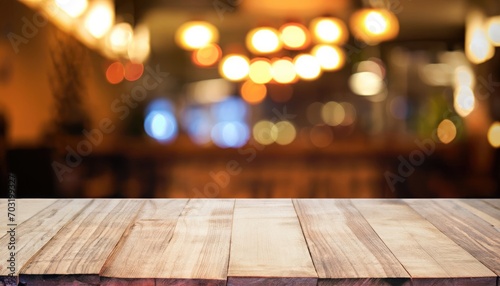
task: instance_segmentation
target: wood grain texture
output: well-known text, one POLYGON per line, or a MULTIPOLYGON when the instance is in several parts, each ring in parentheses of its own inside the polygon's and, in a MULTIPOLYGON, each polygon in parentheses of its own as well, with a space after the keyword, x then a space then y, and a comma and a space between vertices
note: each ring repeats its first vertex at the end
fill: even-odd
MULTIPOLYGON (((27 220, 32 217, 39 212, 57 201, 56 199, 16 199, 16 213, 15 211, 16 219, 16 224, 19 225, 27 220)), ((7 214, 7 199, 2 199, 0 202, 0 210, 2 210, 2 214, 0 214, 0 237, 3 237, 8 229, 7 228, 8 219, 7 214)))
POLYGON ((500 209, 486 202, 487 201, 468 199, 462 199, 460 200, 452 200, 457 204, 484 220, 492 226, 498 231, 500 232, 500 209))
POLYGON ((478 282, 492 283, 489 285, 496 285, 496 275, 475 258, 440 231, 432 224, 401 200, 353 200, 354 204, 388 247, 394 254, 412 277, 412 283, 422 283, 426 282, 433 283, 449 283, 448 279, 454 279, 454 283, 460 283, 457 278, 464 278, 464 283, 471 278, 477 278, 478 282), (421 281, 418 279, 427 279, 421 281))
MULTIPOLYGON (((409 275, 387 247, 382 241, 364 218, 349 200, 313 199, 309 200, 293 200, 320 281, 322 285, 328 285, 327 280, 332 285, 361 285, 365 283, 383 285, 390 285, 391 281, 382 279, 377 280, 372 278, 406 278, 409 283, 409 275), (350 278, 343 281, 342 278, 350 278)), ((397 283, 402 283, 405 279, 399 279, 397 283)))
POLYGON ((496 230, 487 222, 464 208, 454 200, 406 200, 404 201, 419 213, 455 242, 498 275, 500 275, 500 233, 496 230))
MULTIPOLYGON (((21 220, 30 217, 30 218, 18 224, 16 228, 15 252, 16 252, 16 274, 17 276, 22 266, 44 246, 63 226, 87 206, 92 200, 59 200, 56 202, 48 201, 35 202, 35 200, 21 200, 25 202, 19 205, 18 214, 21 220), (25 210, 31 214, 21 215, 25 210), (40 210, 44 205, 46 209, 40 210)), ((0 281, 11 281, 6 284, 13 284, 17 285, 17 279, 5 279, 10 271, 7 267, 7 263, 0 263, 0 281)), ((7 259, 9 256, 7 246, 10 241, 10 236, 4 236, 0 239, 0 243, 3 247, 0 248, 0 257, 7 259)))
MULTIPOLYGON (((155 285, 202 285, 206 284, 215 285, 224 284, 226 280, 229 254, 232 214, 234 206, 234 200, 208 200, 192 199, 185 207, 178 219, 171 234, 159 235, 159 227, 168 228, 172 226, 168 220, 139 220, 139 226, 142 231, 157 233, 151 239, 148 250, 148 254, 154 258, 154 263, 143 269, 139 269, 133 273, 136 278, 143 277, 155 278, 155 285)), ((106 271, 102 275, 108 275, 106 271)))
POLYGON ((141 210, 133 226, 126 232, 101 270, 101 284, 106 285, 145 284, 154 284, 154 278, 161 276, 158 266, 164 262, 160 259, 166 254, 162 254, 170 241, 178 219, 188 200, 147 200, 144 206, 141 210))
POLYGON ((57 275, 67 281, 73 281, 78 277, 77 281, 84 281, 89 284, 99 284, 99 271, 127 228, 133 221, 144 201, 138 200, 102 200, 93 201, 80 213, 65 225, 21 270, 21 278, 28 283, 42 279, 44 275, 57 275))
POLYGON ((317 285, 317 274, 313 265, 302 230, 291 200, 287 199, 267 200, 237 200, 235 205, 231 243, 231 253, 228 274, 228 285, 317 285))

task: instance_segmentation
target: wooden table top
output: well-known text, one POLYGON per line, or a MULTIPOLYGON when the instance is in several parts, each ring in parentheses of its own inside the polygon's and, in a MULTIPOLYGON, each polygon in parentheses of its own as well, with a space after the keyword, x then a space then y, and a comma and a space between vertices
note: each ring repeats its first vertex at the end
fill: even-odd
POLYGON ((15 285, 19 282, 29 285, 308 285, 499 285, 500 265, 500 199, 392 200, 366 199, 236 199, 144 199, 68 199, 50 200, 18 199, 16 203, 15 226, 9 226, 7 200, 0 200, 0 225, 2 236, 0 240, 0 280, 7 285, 15 285), (9 268, 11 256, 15 259, 15 269, 9 268), (12 236, 17 253, 11 253, 12 236))

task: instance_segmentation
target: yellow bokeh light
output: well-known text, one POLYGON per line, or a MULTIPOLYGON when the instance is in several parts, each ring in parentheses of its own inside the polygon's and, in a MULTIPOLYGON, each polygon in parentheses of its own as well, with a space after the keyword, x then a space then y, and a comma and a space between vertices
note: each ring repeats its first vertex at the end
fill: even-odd
POLYGON ((320 17, 312 20, 310 24, 310 29, 314 35, 314 39, 319 43, 332 44, 342 44, 346 42, 348 38, 348 32, 345 24, 340 19, 334 18, 320 17))
POLYGON ((87 8, 88 6, 88 0, 55 0, 55 4, 62 10, 71 17, 76 18, 83 14, 87 8))
POLYGON ((473 111, 475 103, 475 98, 473 92, 470 87, 464 86, 459 86, 459 87, 455 89, 454 96, 454 106, 455 110, 461 117, 465 117, 468 115, 473 111))
POLYGON ((108 43, 110 50, 117 54, 126 54, 128 50, 129 43, 131 43, 133 36, 133 29, 130 24, 126 23, 118 23, 113 27, 108 35, 108 43))
POLYGON ((271 135, 275 142, 280 145, 287 145, 291 143, 295 139, 296 135, 296 130, 294 126, 291 122, 287 121, 279 121, 281 122, 277 122, 272 128, 271 131, 271 135))
POLYGON ((490 127, 488 131, 488 135, 487 135, 489 143, 490 143, 492 147, 497 148, 499 148, 500 146, 500 122, 494 122, 490 127))
POLYGON ((332 71, 337 70, 343 67, 345 63, 345 54, 342 49, 336 46, 322 45, 316 45, 312 51, 312 55, 318 60, 320 65, 323 70, 328 71, 332 71))
POLYGON ((280 29, 281 35, 281 39, 285 48, 292 50, 298 50, 306 48, 310 42, 310 38, 309 34, 307 30, 303 25, 296 23, 290 23, 283 25, 280 29))
POLYGON ((321 75, 321 67, 319 62, 317 58, 311 55, 307 54, 299 54, 294 60, 295 71, 299 77, 305 80, 313 80, 317 78, 321 75))
POLYGON ((371 45, 375 45, 382 41, 386 41, 395 38, 399 32, 399 23, 397 17, 390 11, 383 9, 363 9, 355 12, 351 17, 350 22, 350 26, 354 36, 359 39, 371 45))
POLYGON ((454 83, 455 87, 463 86, 467 86, 471 88, 473 88, 475 84, 475 77, 474 73, 470 67, 466 66, 458 66, 454 71, 454 83))
POLYGON ((217 44, 208 44, 208 45, 201 48, 197 50, 193 51, 192 58, 193 62, 197 65, 199 66, 206 67, 214 65, 220 58, 222 54, 222 52, 220 48, 217 44))
POLYGON ((248 80, 243 83, 240 90, 242 98, 247 102, 251 104, 257 104, 261 102, 265 99, 267 91, 267 90, 266 86, 262 84, 258 84, 250 80, 248 80))
POLYGON ((129 59, 133 62, 137 63, 141 63, 145 62, 148 57, 150 53, 150 32, 148 28, 145 24, 138 24, 134 30, 133 34, 133 38, 128 48, 128 53, 129 59))
POLYGON ((470 13, 467 18, 466 24, 465 43, 465 53, 467 57, 471 62, 475 64, 479 64, 491 59, 494 55, 495 50, 488 37, 484 28, 484 24, 483 15, 476 11, 470 13))
POLYGON ((267 145, 271 144, 275 142, 275 139, 272 134, 272 129, 273 129, 275 125, 271 122, 266 120, 263 120, 256 123, 253 128, 253 136, 254 140, 263 145, 267 145))
POLYGON ((184 49, 188 50, 192 50, 199 49, 211 43, 217 42, 219 37, 218 31, 215 26, 207 22, 199 21, 194 21, 185 23, 178 28, 176 32, 176 41, 178 45, 184 49))
POLYGON ((256 54, 266 54, 275 52, 281 49, 282 45, 277 29, 266 27, 260 27, 262 28, 257 28, 250 31, 247 35, 246 42, 247 48, 251 51, 256 54))
POLYGON ((442 143, 447 144, 454 140, 456 136, 457 132, 456 126, 455 125, 452 121, 448 119, 445 119, 439 123, 437 130, 437 136, 442 143))
POLYGON ((332 101, 327 103, 322 107, 321 112, 321 116, 324 122, 325 123, 331 126, 337 126, 341 124, 344 120, 346 115, 346 113, 342 105, 336 102, 332 101))
POLYGON ((492 44, 496 46, 500 46, 500 16, 496 16, 488 19, 486 26, 486 30, 488 38, 492 44))
POLYGON ((259 84, 264 84, 269 82, 272 80, 272 76, 271 65, 270 61, 266 59, 255 59, 250 65, 249 76, 252 81, 259 84))
POLYGON ((242 80, 248 76, 249 70, 249 61, 247 57, 240 55, 233 54, 227 56, 223 58, 219 66, 219 71, 222 76, 227 79, 233 81, 237 81, 242 80))
POLYGON ((85 15, 84 24, 85 29, 95 38, 101 38, 112 28, 114 21, 115 16, 114 13, 114 9, 112 3, 107 1, 94 1, 90 7, 85 15))
POLYGON ((384 88, 384 84, 381 78, 376 74, 372 72, 359 72, 352 75, 349 79, 349 85, 352 91, 356 94, 364 96, 372 96, 377 94, 381 92, 384 88))
POLYGON ((273 78, 276 82, 284 84, 293 82, 296 78, 295 68, 294 65, 291 60, 287 59, 281 59, 274 61, 272 64, 272 72, 273 78))

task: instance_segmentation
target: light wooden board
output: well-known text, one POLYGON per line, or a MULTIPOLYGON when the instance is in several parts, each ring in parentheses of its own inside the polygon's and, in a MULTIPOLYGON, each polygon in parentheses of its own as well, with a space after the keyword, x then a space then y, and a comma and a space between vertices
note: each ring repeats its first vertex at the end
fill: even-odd
POLYGON ((342 281, 342 285, 361 285, 365 283, 379 285, 409 282, 409 275, 360 213, 352 204, 350 200, 312 199, 308 200, 294 200, 294 204, 316 268, 321 285, 339 285, 342 281))
MULTIPOLYGON (((27 220, 45 208, 57 201, 56 199, 15 199, 16 206, 15 217, 15 224, 19 225, 27 220)), ((7 210, 7 199, 2 199, 0 202, 0 209, 2 212, 0 215, 0 237, 4 237, 7 230, 8 219, 7 210)))
MULTIPOLYGON (((22 266, 44 246, 62 227, 82 210, 87 205, 92 201, 90 200, 59 200, 55 202, 47 200, 22 200, 22 204, 19 204, 18 215, 21 221, 16 228, 16 239, 15 243, 16 259, 16 274, 17 276, 22 266), (46 209, 40 210, 43 205, 46 209), (31 214, 22 214, 26 211, 31 214), (31 216, 31 218, 24 220, 25 218, 31 216)), ((0 248, 0 257, 7 259, 9 250, 6 248, 10 240, 10 236, 4 236, 0 239, 0 243, 3 247, 0 248)), ((6 277, 10 271, 7 267, 6 263, 0 263, 0 279, 6 283, 6 277)), ((14 279, 7 279, 9 283, 17 285, 17 277, 14 279)))
POLYGON ((496 275, 479 261, 449 238, 409 206, 400 200, 353 200, 354 204, 388 247, 402 264, 411 276, 413 284, 431 284, 462 283, 460 278, 476 285, 496 285, 496 275))
POLYGON ((237 200, 235 205, 231 243, 231 251, 228 275, 228 285, 317 285, 317 274, 313 265, 302 230, 291 200, 287 199, 272 200, 266 199, 264 200, 237 200))
MULTIPOLYGON (((133 278, 156 278, 153 285, 222 285, 226 283, 229 254, 232 214, 235 200, 212 200, 192 199, 183 209, 175 225, 169 219, 159 220, 140 220, 137 230, 145 231, 147 233, 154 233, 149 245, 149 249, 145 250, 154 261, 148 262, 135 271, 125 277, 136 276, 133 278), (158 228, 164 228, 160 234, 158 228), (166 229, 175 228, 170 232, 166 229)), ((104 268, 103 276, 109 276, 113 270, 104 268)), ((152 279, 139 280, 134 281, 152 283, 152 279)))
POLYGON ((500 233, 496 230, 487 222, 462 207, 458 200, 406 200, 406 202, 420 214, 437 227, 441 231, 464 249, 466 250, 490 269, 498 275, 500 275, 500 233))
POLYGON ((184 199, 180 200, 148 200, 140 212, 135 223, 124 235, 110 257, 106 262, 101 272, 101 285, 133 285, 135 282, 138 285, 155 285, 154 278, 161 276, 158 265, 162 264, 162 254, 170 241, 178 219, 188 200, 184 199))
POLYGON ((70 221, 22 268, 20 279, 28 283, 50 285, 48 279, 52 282, 56 283, 83 283, 94 284, 99 283, 99 273, 106 260, 128 227, 134 220, 140 208, 145 202, 141 200, 106 200, 95 200, 80 213, 70 221))
POLYGON ((457 204, 484 220, 492 226, 498 231, 500 232, 500 209, 497 208, 483 200, 465 199, 459 200, 452 200, 457 204))

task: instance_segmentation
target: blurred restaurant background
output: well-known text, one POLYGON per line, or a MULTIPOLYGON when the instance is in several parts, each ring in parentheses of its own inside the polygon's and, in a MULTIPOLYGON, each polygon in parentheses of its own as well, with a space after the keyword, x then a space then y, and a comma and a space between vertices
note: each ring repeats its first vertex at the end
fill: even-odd
POLYGON ((5 0, 0 2, 0 152, 3 195, 9 174, 16 176, 18 197, 271 197, 355 197, 500 197, 500 40, 500 2, 496 0, 286 0, 5 0))

